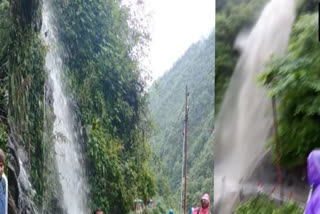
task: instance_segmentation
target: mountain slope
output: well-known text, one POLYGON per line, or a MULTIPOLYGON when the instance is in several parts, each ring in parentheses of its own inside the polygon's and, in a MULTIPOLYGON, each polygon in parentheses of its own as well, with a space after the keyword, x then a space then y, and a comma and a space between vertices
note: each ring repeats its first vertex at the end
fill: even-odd
POLYGON ((163 162, 168 174, 171 189, 172 193, 176 195, 177 200, 180 200, 180 194, 182 162, 184 118, 185 92, 186 84, 190 93, 188 98, 189 108, 188 141, 188 207, 197 206, 200 201, 200 195, 207 191, 212 198, 213 180, 213 130, 214 106, 214 30, 208 38, 190 46, 183 56, 173 65, 173 67, 154 83, 150 89, 150 103, 149 108, 151 112, 156 126, 156 130, 153 136, 153 144, 155 151, 163 162))

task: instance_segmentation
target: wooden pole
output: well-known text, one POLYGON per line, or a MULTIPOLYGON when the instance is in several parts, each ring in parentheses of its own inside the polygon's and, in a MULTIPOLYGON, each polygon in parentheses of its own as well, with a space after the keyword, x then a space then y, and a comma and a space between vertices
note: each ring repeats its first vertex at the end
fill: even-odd
POLYGON ((185 137, 185 146, 184 150, 185 154, 184 169, 185 182, 184 183, 184 214, 188 213, 187 212, 187 139, 188 133, 187 135, 188 117, 188 94, 189 96, 188 90, 186 85, 185 103, 185 137))
POLYGON ((277 118, 276 111, 276 102, 274 96, 272 99, 273 119, 274 117, 274 132, 276 144, 277 168, 278 180, 278 184, 280 188, 280 198, 282 202, 283 200, 283 193, 282 182, 282 178, 280 164, 280 156, 279 147, 278 130, 277 118))

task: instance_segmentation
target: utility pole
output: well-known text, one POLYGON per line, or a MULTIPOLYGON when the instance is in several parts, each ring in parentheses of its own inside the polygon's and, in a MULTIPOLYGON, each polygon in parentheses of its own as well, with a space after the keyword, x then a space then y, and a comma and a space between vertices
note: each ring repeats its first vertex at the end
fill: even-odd
POLYGON ((181 191, 180 195, 181 193, 180 203, 179 210, 179 214, 181 214, 182 207, 183 205, 182 206, 183 190, 183 185, 184 169, 184 137, 185 135, 183 130, 182 137, 183 137, 182 142, 182 148, 183 148, 182 152, 181 167, 181 185, 180 187, 181 191))
POLYGON ((282 182, 282 178, 280 164, 280 158, 279 147, 278 130, 277 122, 276 107, 276 102, 274 97, 273 96, 272 101, 273 114, 274 122, 274 130, 276 145, 277 164, 278 184, 280 188, 280 198, 282 204, 283 198, 283 193, 282 182))
POLYGON ((188 90, 186 85, 185 102, 185 119, 184 124, 185 122, 185 133, 184 131, 185 137, 185 144, 184 148, 185 156, 184 154, 185 159, 184 166, 184 174, 185 178, 184 187, 184 214, 188 213, 187 212, 187 139, 188 133, 187 135, 188 118, 188 97, 189 95, 188 90))

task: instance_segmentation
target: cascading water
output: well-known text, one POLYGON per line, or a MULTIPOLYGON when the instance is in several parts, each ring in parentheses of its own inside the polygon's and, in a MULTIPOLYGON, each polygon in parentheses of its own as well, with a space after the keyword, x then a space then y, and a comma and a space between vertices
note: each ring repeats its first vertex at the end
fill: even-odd
POLYGON ((264 66, 272 54, 279 55, 283 53, 287 47, 291 30, 295 18, 296 0, 271 0, 265 7, 256 24, 248 35, 245 42, 241 34, 241 42, 239 38, 236 45, 241 46, 241 55, 232 77, 218 116, 216 123, 215 152, 215 203, 220 200, 219 205, 224 208, 216 213, 228 214, 232 212, 232 202, 234 194, 228 194, 228 189, 219 184, 223 177, 224 182, 232 181, 234 183, 238 183, 247 179, 258 161, 263 157, 266 152, 265 145, 271 135, 273 118, 272 117, 272 107, 270 98, 268 98, 265 90, 257 85, 255 78, 258 74, 264 71, 264 66))
POLYGON ((58 178, 62 188, 62 196, 63 200, 62 205, 67 214, 82 214, 89 213, 87 196, 88 194, 88 187, 86 177, 84 170, 85 167, 80 144, 81 140, 78 133, 79 127, 76 122, 75 113, 72 112, 71 103, 66 95, 63 83, 63 63, 61 57, 63 50, 58 41, 57 36, 57 30, 55 23, 54 15, 51 8, 50 1, 43 1, 42 15, 43 17, 43 23, 41 31, 41 35, 43 39, 48 47, 48 52, 45 61, 46 68, 48 72, 50 85, 53 95, 53 109, 55 117, 54 124, 54 128, 53 132, 55 136, 54 145, 56 156, 56 161, 58 173, 58 178))
POLYGON ((16 133, 14 126, 10 125, 10 134, 8 143, 9 153, 8 151, 9 177, 10 182, 9 185, 9 191, 13 198, 12 198, 15 202, 11 201, 11 205, 17 206, 19 210, 19 214, 26 214, 30 213, 35 214, 41 213, 40 211, 33 201, 33 199, 37 193, 33 188, 30 181, 30 174, 28 170, 27 171, 29 161, 25 151, 24 143, 19 143, 21 139, 16 133))

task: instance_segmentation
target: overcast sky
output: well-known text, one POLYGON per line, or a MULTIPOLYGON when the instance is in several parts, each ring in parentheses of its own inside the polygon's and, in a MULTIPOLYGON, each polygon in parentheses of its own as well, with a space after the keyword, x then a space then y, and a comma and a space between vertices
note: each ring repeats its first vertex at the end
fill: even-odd
POLYGON ((191 44, 197 41, 202 37, 208 35, 215 26, 215 0, 145 0, 147 11, 151 13, 150 26, 152 40, 150 45, 150 49, 148 61, 149 61, 148 66, 152 73, 153 80, 157 79, 160 76, 166 71, 170 69, 174 62, 183 55, 183 54, 191 44))

